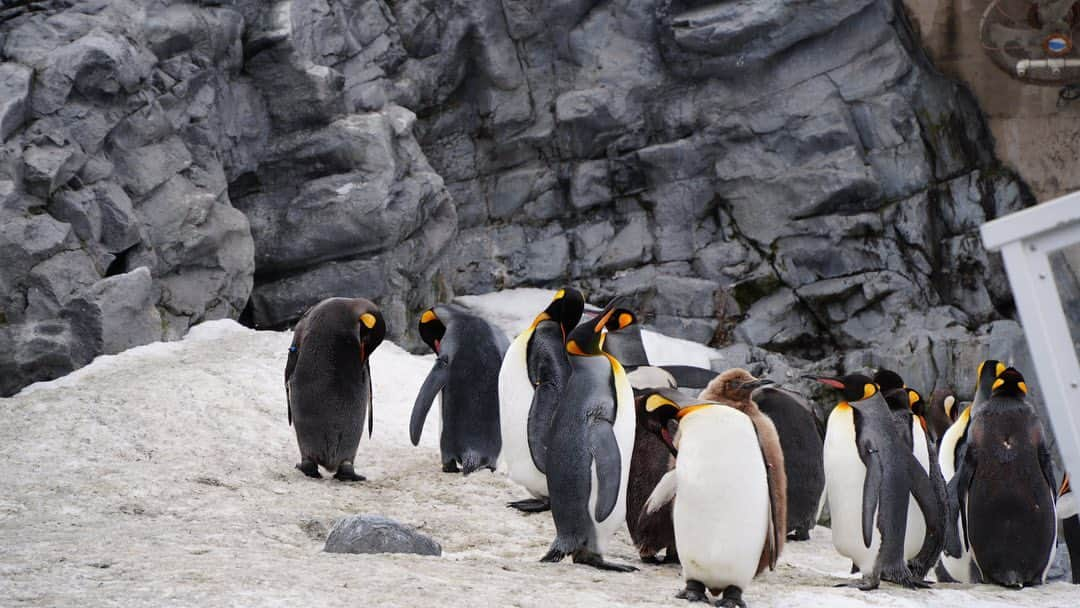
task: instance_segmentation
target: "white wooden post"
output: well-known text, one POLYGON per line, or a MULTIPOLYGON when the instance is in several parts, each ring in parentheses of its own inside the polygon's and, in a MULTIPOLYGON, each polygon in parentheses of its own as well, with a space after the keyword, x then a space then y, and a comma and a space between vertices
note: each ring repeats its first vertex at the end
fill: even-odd
POLYGON ((1001 250, 1019 316, 1029 347, 1048 413, 1066 469, 1080 476, 1080 366, 1048 256, 1057 250, 1080 242, 1080 191, 986 223, 981 228, 982 241, 989 251, 1001 250))

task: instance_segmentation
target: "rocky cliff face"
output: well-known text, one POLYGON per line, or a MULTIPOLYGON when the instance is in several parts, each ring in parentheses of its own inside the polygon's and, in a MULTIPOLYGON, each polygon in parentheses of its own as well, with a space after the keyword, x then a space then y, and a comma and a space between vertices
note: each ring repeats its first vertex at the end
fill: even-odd
POLYGON ((449 296, 523 285, 576 283, 597 303, 615 294, 631 295, 650 323, 668 333, 715 344, 760 370, 896 364, 926 387, 964 381, 990 342, 1023 348, 1011 315, 1011 300, 1001 266, 980 247, 977 225, 1030 203, 1021 183, 993 159, 991 141, 972 97, 928 65, 897 3, 887 0, 768 0, 709 2, 686 0, 383 0, 186 3, 118 1, 28 2, 1 13, 0 192, 0 331, 11 346, 0 353, 0 392, 77 367, 95 354, 181 333, 198 320, 239 315, 257 327, 285 326, 311 304, 328 295, 362 295, 381 302, 394 338, 408 341, 416 310, 449 296))

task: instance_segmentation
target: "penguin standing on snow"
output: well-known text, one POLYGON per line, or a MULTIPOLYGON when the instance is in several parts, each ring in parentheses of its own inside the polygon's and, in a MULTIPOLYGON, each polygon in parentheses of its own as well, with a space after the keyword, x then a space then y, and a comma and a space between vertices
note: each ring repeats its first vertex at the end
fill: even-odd
POLYGON ((994 381, 990 397, 979 406, 970 423, 955 475, 950 484, 950 493, 956 496, 962 524, 961 539, 970 547, 975 561, 985 581, 1009 587, 1022 587, 1042 584, 1055 554, 1057 525, 1055 511, 1056 488, 1046 433, 1034 409, 1026 400, 1027 389, 1022 374, 1013 368, 1006 368, 994 381))
POLYGON ((582 294, 572 287, 558 290, 549 306, 511 344, 501 364, 498 381, 502 456, 510 479, 527 490, 534 498, 512 502, 507 505, 528 513, 549 510, 546 474, 547 435, 555 409, 572 372, 565 346, 566 337, 580 321, 584 305, 582 294))
MULTIPOLYGON (((644 509, 646 502, 659 482, 674 466, 674 456, 669 439, 675 434, 670 428, 661 428, 655 418, 647 413, 645 396, 651 394, 658 388, 676 389, 677 385, 673 375, 658 367, 642 366, 628 374, 635 396, 636 425, 627 494, 626 521, 631 537, 643 562, 656 564, 661 563, 656 555, 662 550, 666 551, 663 562, 675 563, 679 561, 675 539, 670 505, 666 505, 653 513, 646 513, 644 509), (668 440, 662 439, 664 433, 668 433, 668 440)), ((671 422, 672 426, 677 428, 677 423, 671 422)))
MULTIPOLYGON (((918 392, 910 388, 894 386, 899 382, 891 382, 885 377, 886 386, 892 387, 887 390, 879 384, 894 420, 897 432, 904 444, 912 453, 924 472, 926 477, 919 476, 918 482, 931 485, 933 489, 933 500, 931 505, 919 505, 913 493, 909 499, 904 548, 904 553, 913 576, 920 579, 934 566, 944 546, 947 505, 945 484, 937 461, 936 450, 926 436, 923 419, 914 412, 922 410, 922 400, 918 392)), ((874 378, 881 376, 880 371, 874 378)))
POLYGON ((617 360, 603 350, 605 328, 609 323, 618 328, 629 326, 635 321, 634 313, 616 306, 617 298, 597 317, 575 328, 568 337, 566 344, 573 372, 556 409, 548 436, 546 470, 551 508, 557 535, 542 562, 558 562, 569 554, 574 561, 603 569, 627 572, 636 568, 606 562, 602 555, 611 536, 625 521, 627 483, 634 438, 635 419, 633 391, 625 372, 617 360))
POLYGON ((440 443, 442 471, 462 472, 466 475, 480 468, 495 469, 502 443, 499 418, 498 371, 509 342, 501 331, 483 319, 456 305, 442 304, 425 311, 420 318, 419 331, 421 337, 437 355, 436 361, 421 387, 415 402, 410 423, 410 437, 414 446, 419 443, 426 418, 436 396, 441 393, 442 429, 440 443))
POLYGON ((344 481, 363 481, 364 477, 355 472, 353 463, 366 418, 370 437, 373 424, 371 379, 368 358, 384 338, 386 327, 378 308, 371 301, 364 299, 331 298, 322 301, 307 311, 296 325, 285 368, 285 383, 290 424, 294 426, 302 461, 295 467, 309 477, 320 477, 319 466, 335 472, 335 478, 344 481))
POLYGON ((781 505, 772 500, 775 486, 782 485, 783 467, 769 467, 760 431, 748 415, 734 407, 689 396, 676 390, 658 389, 643 395, 646 410, 655 420, 653 428, 667 429, 669 420, 678 419, 678 429, 675 437, 663 433, 662 437, 678 455, 675 468, 662 479, 649 499, 645 510, 653 512, 673 500, 674 531, 683 568, 684 588, 676 597, 693 601, 708 601, 707 590, 718 596, 717 606, 746 608, 742 595, 752 579, 766 568, 774 569, 781 547, 785 525, 781 505))
POLYGON ((932 504, 934 491, 930 485, 916 483, 926 473, 900 438, 888 406, 869 377, 855 373, 842 378, 812 377, 817 381, 842 391, 843 399, 833 409, 828 418, 824 450, 826 489, 832 517, 833 542, 838 552, 851 559, 863 575, 859 588, 865 590, 875 589, 883 579, 909 587, 926 587, 927 583, 912 575, 905 561, 904 548, 909 497, 913 492, 920 504, 932 504))
POLYGON ((758 380, 744 370, 736 368, 725 372, 714 378, 700 397, 731 404, 738 403, 745 407, 751 404, 771 421, 779 436, 786 481, 786 523, 787 540, 809 540, 809 531, 815 527, 823 501, 825 479, 822 461, 824 427, 809 405, 797 394, 777 386, 771 380, 758 380))
POLYGON ((784 523, 775 531, 777 537, 774 541, 776 556, 781 552, 787 529, 788 481, 785 464, 786 460, 781 441, 774 423, 769 417, 761 412, 757 405, 751 398, 751 394, 757 389, 763 386, 773 384, 772 380, 758 379, 742 368, 734 368, 725 371, 715 377, 699 395, 700 399, 723 403, 740 411, 749 417, 755 428, 766 465, 770 473, 770 503, 776 512, 776 520, 784 523))
MULTIPOLYGON (((997 376, 1005 370, 1007 366, 996 360, 984 360, 977 368, 976 392, 972 403, 957 415, 955 422, 948 428, 942 437, 938 450, 940 466, 945 483, 949 484, 955 475, 958 462, 967 437, 967 432, 973 413, 988 399, 997 376)), ((954 538, 947 538, 945 551, 941 557, 941 571, 937 572, 939 580, 949 580, 964 583, 981 583, 982 578, 966 544, 961 542, 954 542, 954 538)), ((950 529, 955 521, 955 529, 959 530, 960 526, 959 515, 954 493, 948 492, 950 529)), ((948 536, 952 537, 954 533, 950 532, 948 536)))

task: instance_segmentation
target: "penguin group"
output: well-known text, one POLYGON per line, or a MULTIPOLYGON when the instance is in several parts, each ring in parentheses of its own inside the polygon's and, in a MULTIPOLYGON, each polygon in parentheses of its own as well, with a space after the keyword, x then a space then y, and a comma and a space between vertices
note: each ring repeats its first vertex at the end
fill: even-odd
MULTIPOLYGON (((1042 583, 1055 554, 1058 505, 1069 505, 1062 518, 1078 519, 1068 481, 1055 484, 1045 429, 1026 398, 1027 388, 1020 371, 993 360, 979 366, 974 400, 965 406, 952 391, 934 391, 929 404, 895 372, 808 377, 838 392, 824 424, 805 397, 738 367, 719 373, 691 366, 650 366, 642 344, 637 315, 622 298, 587 313, 582 292, 565 286, 511 342, 495 325, 459 305, 441 304, 424 311, 417 322, 420 336, 436 355, 434 364, 416 396, 409 435, 415 446, 437 395, 441 417, 440 462, 443 472, 468 474, 483 468, 504 473, 528 495, 507 505, 524 513, 550 512, 556 534, 541 562, 563 561, 626 573, 637 567, 608 561, 603 555, 612 537, 625 523, 643 563, 681 563, 684 584, 678 598, 744 607, 743 594, 754 577, 775 566, 786 542, 808 540, 826 502, 830 510, 833 545, 862 577, 854 586, 871 591, 883 580, 914 589, 930 585, 924 578, 933 569, 939 581, 988 582, 1017 588, 1042 583)), ((284 372, 289 421, 295 427, 302 473, 317 478, 321 466, 343 481, 362 481, 353 467, 363 428, 374 425, 369 358, 386 334, 386 324, 376 304, 364 299, 330 298, 309 309, 296 325, 284 372)))

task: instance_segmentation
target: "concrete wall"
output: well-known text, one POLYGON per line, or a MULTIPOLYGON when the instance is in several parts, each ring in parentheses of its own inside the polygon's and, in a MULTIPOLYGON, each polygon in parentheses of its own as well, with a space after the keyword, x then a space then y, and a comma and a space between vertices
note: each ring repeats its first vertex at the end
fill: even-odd
POLYGON ((978 37, 979 19, 991 0, 904 0, 914 26, 921 36, 924 46, 937 67, 947 75, 965 82, 976 95, 996 141, 996 155, 1017 171, 1031 187, 1037 199, 1043 201, 1080 189, 1080 100, 1058 108, 1058 87, 1026 84, 1012 78, 996 67, 984 52, 978 37))

